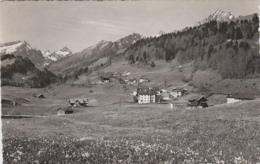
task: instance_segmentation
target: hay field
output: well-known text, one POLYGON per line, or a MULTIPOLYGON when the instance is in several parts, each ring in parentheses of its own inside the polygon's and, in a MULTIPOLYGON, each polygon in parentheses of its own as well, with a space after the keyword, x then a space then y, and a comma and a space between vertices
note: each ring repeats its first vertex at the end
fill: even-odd
MULTIPOLYGON (((21 119, 2 119, 3 139, 3 150, 4 163, 255 163, 260 162, 260 99, 252 101, 218 105, 209 108, 201 109, 189 109, 185 106, 177 104, 171 110, 169 104, 157 104, 139 105, 131 102, 130 91, 119 87, 111 87, 107 84, 103 86, 92 88, 95 91, 91 95, 93 99, 101 100, 97 106, 84 108, 79 108, 75 109, 75 113, 70 115, 41 117, 21 119), (116 90, 121 90, 121 94, 116 94, 116 90), (111 88, 112 91, 108 93, 111 88)), ((53 95, 46 90, 47 99, 46 103, 52 99, 56 101, 63 100, 72 96, 82 96, 89 95, 88 88, 83 88, 64 86, 62 89, 55 86, 52 88, 57 94, 53 95)), ((29 94, 22 90, 18 94, 24 93, 29 94)), ((37 110, 35 105, 33 110, 37 110)))

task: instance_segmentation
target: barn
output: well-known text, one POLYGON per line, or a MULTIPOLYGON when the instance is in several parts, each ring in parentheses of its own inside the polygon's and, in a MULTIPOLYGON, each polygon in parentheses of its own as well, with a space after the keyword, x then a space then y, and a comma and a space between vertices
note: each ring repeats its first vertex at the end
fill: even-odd
POLYGON ((188 100, 188 106, 193 107, 204 107, 202 108, 208 107, 207 100, 208 102, 207 97, 206 99, 203 95, 202 97, 196 99, 192 99, 188 100))
POLYGON ((232 93, 228 95, 227 98, 227 103, 233 103, 242 101, 247 100, 251 100, 256 99, 253 97, 255 96, 249 93, 232 93))

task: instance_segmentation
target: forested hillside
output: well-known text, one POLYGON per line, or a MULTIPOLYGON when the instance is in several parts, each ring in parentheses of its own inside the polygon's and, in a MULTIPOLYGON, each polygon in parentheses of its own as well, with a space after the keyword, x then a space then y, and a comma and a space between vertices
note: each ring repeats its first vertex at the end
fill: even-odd
POLYGON ((15 86, 22 86, 33 87, 37 88, 40 87, 44 87, 48 85, 53 82, 57 82, 58 80, 56 76, 52 73, 46 69, 41 70, 35 67, 35 65, 27 58, 20 56, 16 56, 12 54, 1 55, 1 84, 2 86, 6 85, 15 86))
POLYGON ((133 44, 124 52, 122 56, 114 59, 115 60, 127 60, 132 64, 137 62, 140 63, 149 64, 156 60, 164 60, 169 61, 176 59, 183 64, 194 60, 194 72, 199 69, 202 70, 209 68, 216 70, 220 73, 223 78, 242 78, 259 76, 260 68, 259 43, 258 44, 259 34, 258 30, 259 24, 259 19, 257 14, 248 16, 242 17, 233 21, 218 21, 214 20, 198 26, 187 28, 184 30, 172 33, 165 34, 160 37, 151 37, 142 39, 133 44))

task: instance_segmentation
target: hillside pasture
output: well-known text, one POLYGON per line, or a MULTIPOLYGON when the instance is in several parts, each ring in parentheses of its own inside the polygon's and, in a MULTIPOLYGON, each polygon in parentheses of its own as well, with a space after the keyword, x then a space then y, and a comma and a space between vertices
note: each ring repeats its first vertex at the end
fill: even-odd
POLYGON ((260 144, 260 121, 260 101, 259 99, 251 101, 220 105, 203 109, 188 109, 184 107, 175 106, 171 110, 168 104, 146 104, 141 105, 122 102, 121 106, 118 104, 82 109, 78 109, 76 113, 70 115, 10 120, 8 119, 2 119, 3 129, 3 155, 5 163, 10 163, 14 162, 23 163, 33 162, 42 163, 46 162, 55 163, 62 161, 69 163, 220 163, 255 163, 260 162, 259 146, 260 144))

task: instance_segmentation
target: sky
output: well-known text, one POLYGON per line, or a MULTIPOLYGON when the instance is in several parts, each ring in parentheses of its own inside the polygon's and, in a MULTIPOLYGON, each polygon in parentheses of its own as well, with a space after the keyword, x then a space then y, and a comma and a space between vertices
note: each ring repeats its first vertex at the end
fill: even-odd
POLYGON ((259 0, 167 0, 152 0, 140 1, 105 1, 101 2, 93 1, 54 1, 50 2, 44 1, 37 2, 33 1, 17 2, 0 2, 0 42, 8 42, 20 40, 25 41, 35 48, 43 51, 47 50, 54 51, 59 50, 65 46, 72 50, 73 53, 79 52, 88 47, 96 44, 102 40, 111 41, 115 41, 133 33, 138 33, 144 36, 154 36, 160 31, 171 32, 182 29, 188 26, 191 26, 202 20, 219 9, 230 12, 236 16, 242 15, 246 15, 259 12, 258 8, 259 4, 259 0))

